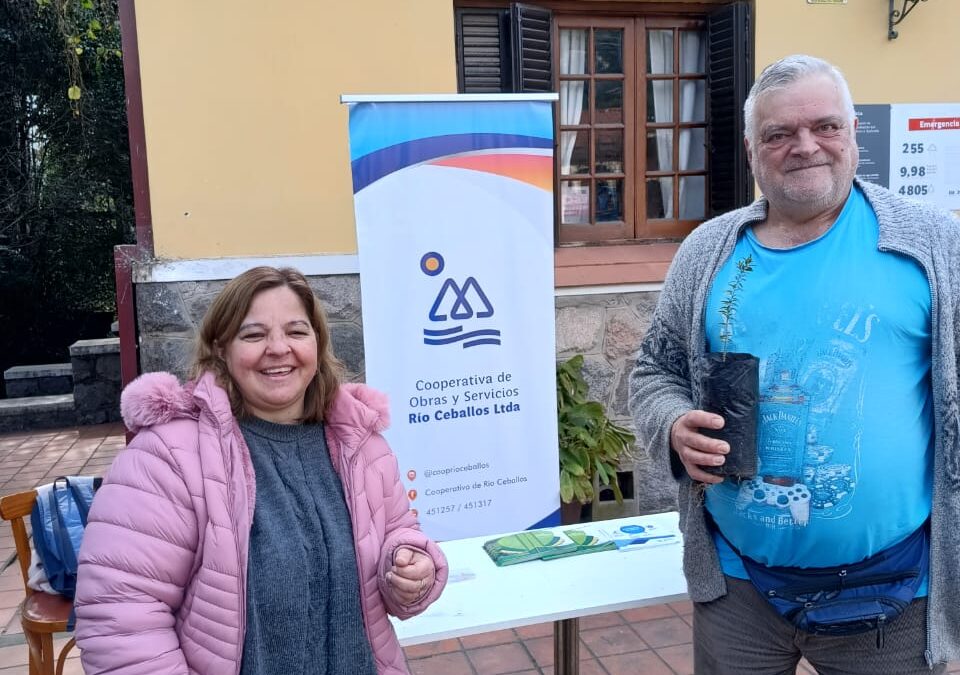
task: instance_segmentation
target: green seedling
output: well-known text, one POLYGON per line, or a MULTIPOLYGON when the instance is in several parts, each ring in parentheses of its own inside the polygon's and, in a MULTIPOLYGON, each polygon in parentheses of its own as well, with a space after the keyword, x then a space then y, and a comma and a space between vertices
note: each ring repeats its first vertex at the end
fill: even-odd
POLYGON ((729 283, 724 295, 719 311, 723 319, 720 329, 720 336, 722 359, 725 363, 730 343, 733 337, 733 322, 738 306, 738 293, 742 290, 745 277, 749 272, 753 271, 752 262, 752 256, 750 255, 738 260, 736 264, 738 271, 729 283))

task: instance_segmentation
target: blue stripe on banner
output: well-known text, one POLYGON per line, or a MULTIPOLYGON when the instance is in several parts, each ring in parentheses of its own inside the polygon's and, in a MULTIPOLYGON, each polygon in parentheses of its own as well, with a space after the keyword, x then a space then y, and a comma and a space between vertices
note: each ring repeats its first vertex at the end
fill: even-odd
POLYGON ((482 133, 548 138, 553 138, 553 116, 551 102, 542 101, 435 102, 418 102, 351 103, 349 115, 350 153, 351 162, 382 149, 429 137, 482 133))
MULTIPOLYGON (((472 331, 468 333, 458 334, 452 337, 424 337, 424 344, 433 345, 443 345, 471 339, 475 337, 488 336, 500 337, 501 332, 495 329, 482 329, 472 331)), ((426 335, 434 333, 425 329, 424 334, 426 335)), ((493 344, 500 344, 500 340, 496 340, 493 344)), ((455 333, 460 331, 451 331, 455 333)))
POLYGON ((424 329, 423 331, 424 335, 431 336, 438 336, 449 335, 457 333, 462 332, 463 328, 462 326, 458 326, 453 328, 448 329, 438 330, 424 329))
POLYGON ((488 338, 484 338, 465 342, 463 343, 462 347, 465 349, 470 347, 489 344, 492 345, 500 345, 501 343, 500 339, 488 338))
POLYGON ((413 140, 379 150, 352 161, 353 192, 356 193, 383 177, 406 167, 430 160, 464 152, 492 149, 519 148, 552 148, 554 142, 549 138, 487 133, 469 133, 455 135, 435 136, 413 140))

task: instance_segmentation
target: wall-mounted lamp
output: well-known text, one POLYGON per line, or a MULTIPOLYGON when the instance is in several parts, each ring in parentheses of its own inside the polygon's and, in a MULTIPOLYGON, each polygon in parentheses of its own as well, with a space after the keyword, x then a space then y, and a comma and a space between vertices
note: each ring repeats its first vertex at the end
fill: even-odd
POLYGON ((898 38, 898 32, 893 28, 905 19, 908 14, 916 7, 919 2, 926 2, 926 0, 902 0, 902 5, 900 10, 895 9, 895 0, 889 0, 888 29, 888 39, 891 40, 898 38))

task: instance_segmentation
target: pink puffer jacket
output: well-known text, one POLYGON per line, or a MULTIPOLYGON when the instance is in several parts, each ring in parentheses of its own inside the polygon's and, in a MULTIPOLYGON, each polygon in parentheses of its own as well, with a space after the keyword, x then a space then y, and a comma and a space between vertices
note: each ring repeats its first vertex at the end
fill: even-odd
MULTIPOLYGON (((209 373, 185 388, 169 373, 144 374, 124 390, 121 406, 127 427, 140 432, 114 462, 92 505, 81 551, 76 600, 77 640, 87 675, 234 675, 239 672, 245 631, 247 555, 255 492, 255 480, 248 450, 231 411, 227 396, 209 373)), ((397 462, 380 433, 388 423, 386 397, 364 385, 344 384, 326 417, 325 428, 333 463, 342 480, 353 527, 362 597, 363 618, 379 674, 409 673, 387 612, 404 619, 421 612, 439 596, 447 580, 447 563, 440 549, 420 531, 398 476, 397 462), (424 598, 413 606, 400 605, 384 578, 398 546, 411 546, 430 554, 437 569, 436 582, 424 598)))

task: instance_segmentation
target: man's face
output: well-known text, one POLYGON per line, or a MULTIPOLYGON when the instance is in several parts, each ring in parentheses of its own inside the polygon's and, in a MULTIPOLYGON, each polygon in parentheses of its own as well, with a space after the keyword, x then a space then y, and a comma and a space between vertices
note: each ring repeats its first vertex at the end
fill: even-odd
POLYGON ((858 150, 855 138, 856 121, 849 120, 838 85, 828 75, 815 75, 800 79, 784 89, 771 91, 757 100, 754 110, 755 137, 754 144, 747 142, 747 150, 753 172, 762 191, 774 208, 784 209, 824 210, 841 206, 849 193, 858 162, 858 150))

